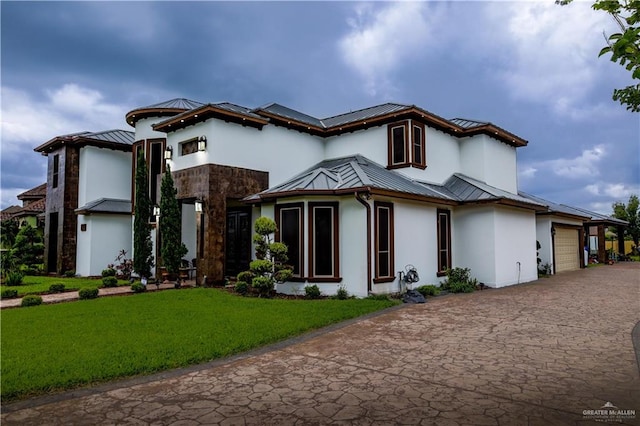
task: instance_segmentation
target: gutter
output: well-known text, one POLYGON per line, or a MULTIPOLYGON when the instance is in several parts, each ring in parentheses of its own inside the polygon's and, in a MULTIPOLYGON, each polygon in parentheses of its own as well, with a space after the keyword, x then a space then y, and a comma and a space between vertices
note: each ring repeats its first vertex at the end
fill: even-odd
MULTIPOLYGON (((362 193, 356 192, 355 195, 355 199, 364 206, 366 210, 367 224, 367 290, 369 294, 372 290, 372 276, 371 267, 372 263, 371 254, 371 231, 372 227, 371 222, 371 207, 369 203, 361 196, 362 193)), ((369 198, 369 193, 363 193, 367 198, 369 198)))

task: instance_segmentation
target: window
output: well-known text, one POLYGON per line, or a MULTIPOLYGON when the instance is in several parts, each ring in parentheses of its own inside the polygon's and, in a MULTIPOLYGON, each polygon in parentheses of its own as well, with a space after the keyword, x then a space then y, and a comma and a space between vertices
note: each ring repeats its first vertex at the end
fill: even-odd
POLYGON ((326 281, 339 282, 339 256, 338 203, 309 203, 309 281, 326 281))
POLYGON ((52 181, 52 185, 53 189, 58 187, 59 179, 59 154, 57 154, 53 156, 53 162, 52 181))
POLYGON ((374 282, 378 283, 383 282, 389 282, 395 280, 394 271, 394 233, 393 204, 390 203, 374 202, 375 216, 375 275, 374 282))
POLYGON ((150 142, 150 158, 148 158, 149 176, 150 193, 149 193, 151 205, 160 205, 160 189, 162 176, 165 166, 164 154, 165 144, 165 140, 154 140, 150 142))
POLYGON ((426 157, 425 144, 424 129, 424 125, 414 122, 412 124, 412 144, 413 148, 412 155, 412 166, 423 169, 426 168, 426 157))
POLYGON ((293 267, 293 276, 300 278, 303 276, 303 259, 304 255, 303 248, 303 203, 276 205, 275 209, 276 223, 278 231, 276 233, 276 240, 286 244, 288 248, 288 264, 293 267))
POLYGON ((192 154, 198 152, 198 138, 192 138, 179 144, 180 150, 180 155, 182 156, 192 154))
POLYGON ((391 168, 403 167, 409 164, 408 136, 407 134, 408 126, 408 121, 393 124, 388 126, 388 167, 391 168))
POLYGON ((438 274, 443 275, 447 269, 451 268, 451 239, 450 216, 450 211, 438 209, 437 214, 437 220, 438 262, 438 274))

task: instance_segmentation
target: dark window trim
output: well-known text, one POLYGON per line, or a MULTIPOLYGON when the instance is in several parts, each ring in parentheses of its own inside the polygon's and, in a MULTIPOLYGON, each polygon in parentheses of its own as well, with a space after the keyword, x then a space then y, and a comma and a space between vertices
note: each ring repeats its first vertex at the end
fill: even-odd
POLYGON ((411 129, 411 155, 412 153, 411 164, 412 166, 417 168, 424 169, 426 168, 426 142, 425 128, 424 124, 412 120, 411 129), (414 128, 419 128, 421 131, 421 137, 419 143, 421 151, 421 161, 416 163, 415 158, 415 150, 416 142, 414 139, 414 128))
MULTIPOLYGON (((295 278, 299 280, 304 278, 303 276, 304 270, 304 205, 303 201, 298 203, 276 204, 275 207, 275 220, 277 228, 275 235, 275 241, 280 242, 280 234, 281 214, 282 210, 295 209, 299 209, 299 254, 298 269, 299 273, 293 276, 295 278)), ((293 282, 293 279, 289 280, 293 282)))
POLYGON ((178 142, 178 153, 177 155, 181 156, 185 156, 197 153, 198 151, 197 147, 198 141, 198 137, 194 137, 180 142, 178 142), (191 146, 192 144, 194 147, 193 151, 185 153, 184 152, 184 151, 187 146, 191 146))
POLYGON ((409 120, 398 122, 387 125, 388 141, 388 169, 401 168, 406 167, 410 165, 410 150, 408 128, 409 130, 409 120), (393 148, 393 129, 397 128, 399 127, 403 127, 404 136, 404 140, 405 158, 404 162, 396 163, 393 162, 394 155, 393 148))
POLYGON ((394 241, 395 237, 394 232, 394 212, 392 203, 374 201, 374 220, 375 238, 374 242, 375 258, 375 274, 374 283, 387 282, 395 280, 394 251, 394 241), (380 275, 380 261, 379 257, 380 253, 379 214, 379 209, 388 209, 388 229, 389 233, 388 238, 388 275, 380 275))
POLYGON ((437 276, 442 276, 446 275, 446 269, 452 266, 451 234, 451 213, 449 210, 441 209, 437 209, 437 219, 436 223, 437 229, 437 252, 438 272, 437 276), (448 265, 442 265, 440 256, 442 249, 441 245, 440 224, 441 215, 446 216, 447 220, 447 227, 446 231, 447 233, 446 237, 447 241, 447 257, 448 265))
POLYGON ((308 251, 309 255, 308 268, 308 275, 307 280, 310 282, 339 282, 340 278, 340 267, 339 262, 340 258, 339 247, 339 202, 308 202, 308 251), (333 276, 316 276, 314 273, 315 266, 314 255, 314 209, 317 207, 330 207, 334 210, 332 215, 333 223, 333 276))

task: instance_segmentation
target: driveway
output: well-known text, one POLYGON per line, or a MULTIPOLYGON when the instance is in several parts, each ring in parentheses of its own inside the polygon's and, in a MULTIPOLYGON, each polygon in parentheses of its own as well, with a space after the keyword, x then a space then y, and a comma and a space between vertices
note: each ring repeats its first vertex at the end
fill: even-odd
POLYGON ((152 377, 118 382, 96 388, 10 404, 3 408, 2 425, 89 424, 244 425, 368 424, 481 425, 566 425, 601 424, 595 414, 588 412, 613 403, 623 424, 640 424, 640 377, 631 332, 640 319, 640 262, 619 264, 566 273, 526 285, 430 299, 427 304, 405 306, 245 356, 152 377))

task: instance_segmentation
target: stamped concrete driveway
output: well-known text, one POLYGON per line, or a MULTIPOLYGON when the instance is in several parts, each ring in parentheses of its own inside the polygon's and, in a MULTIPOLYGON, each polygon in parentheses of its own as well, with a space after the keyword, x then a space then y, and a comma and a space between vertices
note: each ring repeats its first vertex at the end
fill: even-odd
POLYGON ((584 410, 599 410, 608 402, 623 410, 635 410, 635 416, 628 414, 619 420, 626 424, 640 424, 640 377, 631 331, 640 319, 640 263, 623 263, 567 273, 522 286, 431 299, 427 304, 406 306, 246 356, 148 378, 125 381, 82 391, 11 404, 3 407, 2 425, 88 424, 253 425, 322 424, 532 425, 601 424, 584 410))

